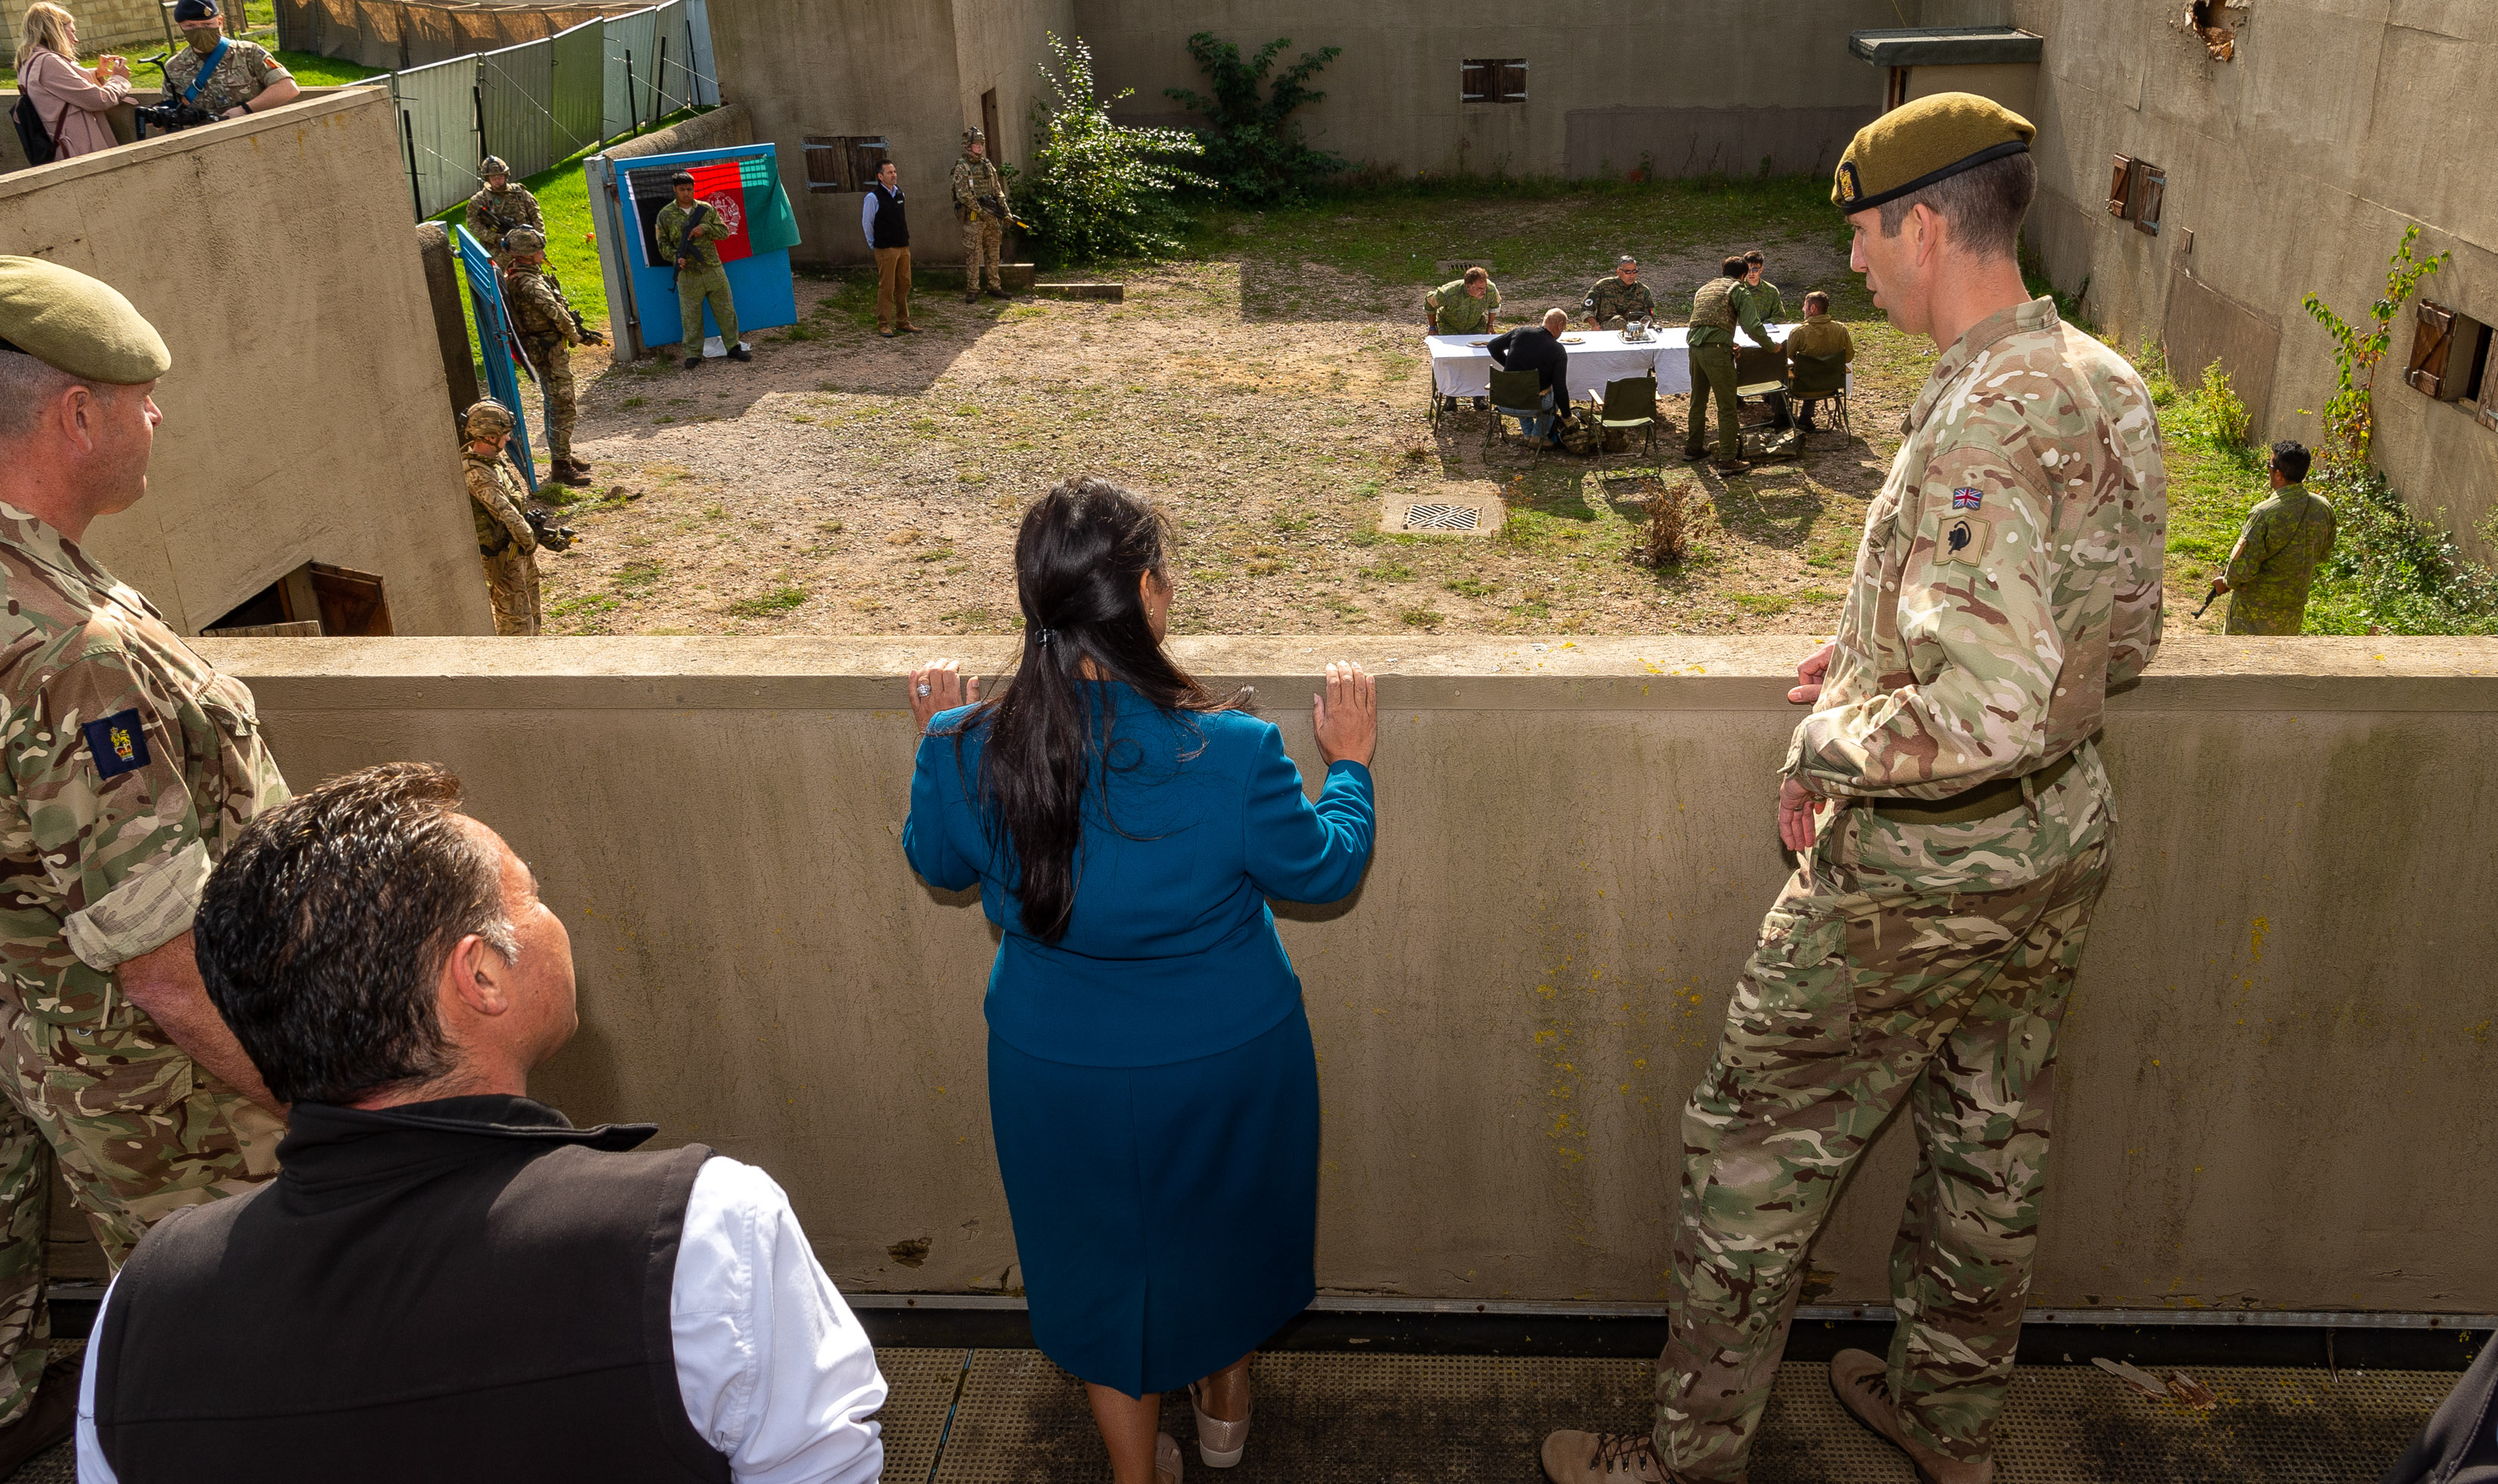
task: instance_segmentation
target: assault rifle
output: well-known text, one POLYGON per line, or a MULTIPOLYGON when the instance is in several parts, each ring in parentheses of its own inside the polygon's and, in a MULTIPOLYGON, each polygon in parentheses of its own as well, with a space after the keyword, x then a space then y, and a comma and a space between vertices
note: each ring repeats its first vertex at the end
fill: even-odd
POLYGON ((687 263, 688 250, 692 244, 692 233, 713 210, 708 203, 697 203, 689 214, 682 232, 680 245, 672 270, 671 288, 676 288, 676 275, 681 272, 687 263))
POLYGON ((1011 214, 1000 197, 983 196, 976 199, 977 208, 993 216, 1003 225, 1011 225, 1028 232, 1032 230, 1030 224, 1011 214))
POLYGON ((2200 618, 2220 593, 2219 585, 2215 584, 2200 606, 2194 613, 2192 617, 2200 618))

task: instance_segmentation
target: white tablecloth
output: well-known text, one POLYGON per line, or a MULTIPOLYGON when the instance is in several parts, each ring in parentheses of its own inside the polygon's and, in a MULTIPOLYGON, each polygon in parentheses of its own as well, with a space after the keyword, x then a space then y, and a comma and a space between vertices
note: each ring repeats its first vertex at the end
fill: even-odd
MULTIPOLYGON (((1654 371, 1659 395, 1689 395, 1690 379, 1686 350, 1687 329, 1678 327, 1656 331, 1648 342, 1625 343, 1619 332, 1568 331, 1566 335, 1580 337, 1580 343, 1567 343, 1570 396, 1575 400, 1601 398, 1606 382, 1654 371)), ((1491 362, 1484 348, 1491 335, 1426 335, 1431 357, 1434 386, 1443 395, 1471 397, 1488 395, 1491 362)), ((1782 338, 1797 326, 1790 323, 1769 327, 1782 338)))

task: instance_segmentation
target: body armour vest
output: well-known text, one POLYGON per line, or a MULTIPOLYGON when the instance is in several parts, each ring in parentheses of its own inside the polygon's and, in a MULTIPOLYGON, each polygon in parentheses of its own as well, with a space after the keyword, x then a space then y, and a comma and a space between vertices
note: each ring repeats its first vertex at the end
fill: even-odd
POLYGON ((674 1364, 669 1304, 686 1204, 708 1148, 626 1153, 656 1131, 648 1124, 574 1129, 555 1110, 520 1097, 472 1095, 373 1111, 298 1103, 275 1182, 243 1195, 178 1211, 160 1221, 122 1270, 97 1336, 95 1419, 100 1445, 122 1484, 327 1479, 395 1484, 729 1481, 728 1461, 698 1433, 684 1408, 674 1364))
POLYGON ((877 249, 906 247, 911 244, 904 201, 904 193, 887 191, 880 182, 870 187, 878 205, 873 221, 872 246, 877 249))
POLYGON ((1737 325, 1737 315, 1732 302, 1732 296, 1737 280, 1719 277, 1702 285, 1696 293, 1687 329, 1714 328, 1726 332, 1731 336, 1737 325))

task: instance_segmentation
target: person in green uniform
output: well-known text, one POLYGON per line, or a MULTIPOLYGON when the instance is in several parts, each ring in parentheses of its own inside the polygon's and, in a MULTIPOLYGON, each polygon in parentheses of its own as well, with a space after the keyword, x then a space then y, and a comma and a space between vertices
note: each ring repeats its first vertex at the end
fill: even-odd
POLYGON ((1426 334, 1473 334, 1493 332, 1501 300, 1499 291, 1484 268, 1470 266, 1462 276, 1427 292, 1423 300, 1426 314, 1426 334))
POLYGON ((2334 545, 2338 525, 2331 502, 2306 489, 2302 483, 2311 463, 2311 453, 2297 441, 2285 440, 2272 445, 2268 477, 2275 492, 2253 509, 2229 557, 2224 576, 2213 582, 2212 592, 2232 594, 2225 631, 2229 634, 2296 636, 2303 630, 2304 610, 2316 569, 2334 545))
POLYGON ((1724 473, 1745 473, 1750 465, 1742 459, 1734 337, 1738 328, 1763 347, 1777 344, 1763 325, 1748 295, 1742 292, 1747 266, 1737 256, 1723 261, 1720 276, 1702 285, 1695 294, 1686 341, 1691 379, 1684 457, 1692 461, 1708 457, 1707 443, 1710 403, 1714 400, 1719 426, 1714 467, 1724 473))
POLYGON ((1782 298, 1779 288, 1765 278, 1765 255, 1760 249, 1752 249, 1745 255, 1745 272, 1744 279, 1745 288, 1764 325, 1777 325, 1784 320, 1782 298))
POLYGON ((658 211, 654 234, 661 254, 676 263, 682 321, 685 369, 698 368, 703 358, 703 310, 707 301, 730 360, 749 363, 753 356, 740 340, 733 296, 715 241, 733 233, 709 205, 696 200, 694 179, 690 173, 679 171, 672 177, 676 200, 658 211))
POLYGON ((1626 254, 1617 258, 1614 273, 1594 284, 1583 300, 1582 311, 1587 328, 1621 331, 1630 320, 1650 321, 1654 316, 1654 300, 1649 289, 1639 281, 1639 266, 1636 259, 1626 254))

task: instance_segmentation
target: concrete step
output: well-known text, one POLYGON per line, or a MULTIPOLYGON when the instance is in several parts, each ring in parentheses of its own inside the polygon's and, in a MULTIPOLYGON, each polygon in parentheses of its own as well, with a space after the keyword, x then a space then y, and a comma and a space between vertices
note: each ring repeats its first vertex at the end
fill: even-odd
POLYGON ((1123 302, 1124 285, 1119 283, 1040 282, 1034 284, 1032 291, 1037 297, 1044 298, 1123 302))

